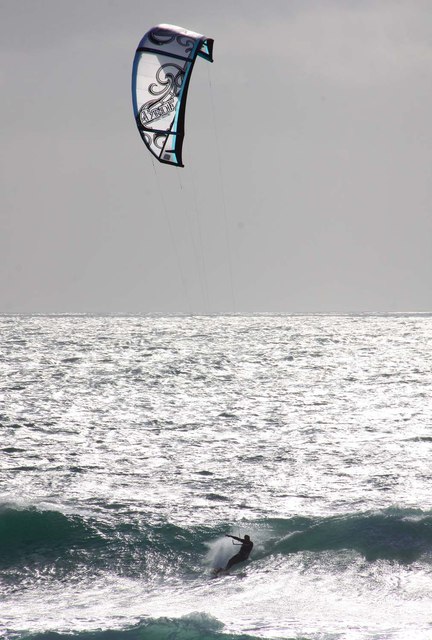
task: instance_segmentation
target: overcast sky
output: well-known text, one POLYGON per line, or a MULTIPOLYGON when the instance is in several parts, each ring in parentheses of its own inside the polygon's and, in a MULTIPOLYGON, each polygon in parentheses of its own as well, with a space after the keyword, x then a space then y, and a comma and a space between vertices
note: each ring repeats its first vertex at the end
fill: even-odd
POLYGON ((0 0, 1 71, 0 312, 289 312, 432 311, 432 3, 428 0, 158 0, 0 0), (163 22, 183 26, 215 39, 213 64, 197 59, 189 91, 182 170, 154 162, 139 136, 133 117, 130 90, 132 61, 138 41, 149 28, 163 22))

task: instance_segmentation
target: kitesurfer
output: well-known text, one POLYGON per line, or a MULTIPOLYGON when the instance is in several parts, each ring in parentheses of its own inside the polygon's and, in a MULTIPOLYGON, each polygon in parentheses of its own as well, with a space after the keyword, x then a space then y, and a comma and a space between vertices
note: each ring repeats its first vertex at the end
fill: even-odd
POLYGON ((232 566, 243 561, 247 560, 251 552, 253 547, 253 543, 250 538, 247 534, 242 538, 227 534, 225 534, 226 536, 236 540, 241 543, 241 547, 238 553, 231 557, 226 565, 225 570, 229 570, 232 566))

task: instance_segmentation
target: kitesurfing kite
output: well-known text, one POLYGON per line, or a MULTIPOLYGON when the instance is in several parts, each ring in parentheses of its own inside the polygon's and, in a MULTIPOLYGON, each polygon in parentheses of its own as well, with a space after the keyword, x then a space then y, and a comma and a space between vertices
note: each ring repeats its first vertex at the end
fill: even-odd
POLYGON ((182 167, 182 152, 186 101, 189 82, 197 55, 212 63, 213 40, 194 32, 170 24, 161 24, 149 30, 140 41, 134 59, 132 77, 132 96, 135 120, 142 139, 149 150, 160 162, 182 167))

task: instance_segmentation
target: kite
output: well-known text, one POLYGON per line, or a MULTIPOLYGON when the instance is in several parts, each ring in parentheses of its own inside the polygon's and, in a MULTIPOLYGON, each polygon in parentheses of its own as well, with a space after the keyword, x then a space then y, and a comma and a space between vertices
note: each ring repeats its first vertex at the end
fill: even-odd
POLYGON ((137 48, 133 64, 132 81, 132 96, 135 119, 140 134, 149 151, 162 163, 183 167, 182 156, 186 102, 189 83, 195 60, 199 56, 212 63, 213 40, 202 35, 173 25, 161 24, 150 29, 142 38, 137 48))

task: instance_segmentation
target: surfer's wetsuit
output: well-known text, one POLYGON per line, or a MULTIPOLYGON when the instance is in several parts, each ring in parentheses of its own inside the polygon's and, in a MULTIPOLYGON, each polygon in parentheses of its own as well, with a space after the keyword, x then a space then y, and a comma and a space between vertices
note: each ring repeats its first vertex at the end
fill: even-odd
POLYGON ((251 552, 253 547, 253 543, 247 534, 243 539, 238 537, 226 534, 227 536, 232 538, 242 543, 240 550, 237 554, 230 558, 225 569, 226 570, 230 569, 234 565, 241 562, 245 561, 249 556, 251 552))

